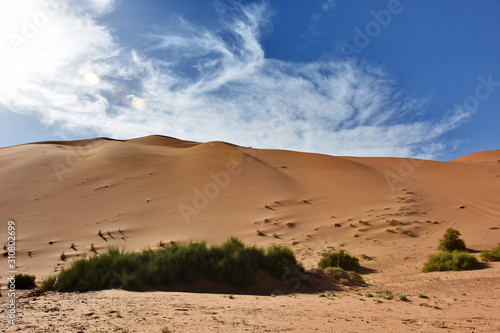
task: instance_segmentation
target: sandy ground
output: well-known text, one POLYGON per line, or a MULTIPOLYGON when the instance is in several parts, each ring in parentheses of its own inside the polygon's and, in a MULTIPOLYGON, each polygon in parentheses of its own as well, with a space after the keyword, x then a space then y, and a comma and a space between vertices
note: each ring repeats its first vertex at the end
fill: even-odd
MULTIPOLYGON (((158 242, 202 240, 212 243, 224 241, 229 236, 238 236, 247 243, 265 246, 274 243, 289 245, 306 268, 314 268, 321 253, 330 249, 344 249, 363 258, 367 287, 334 291, 335 296, 312 292, 277 297, 219 294, 208 288, 205 294, 172 292, 134 293, 119 291, 77 294, 50 294, 19 299, 18 326, 7 328, 28 332, 101 332, 105 331, 158 332, 163 328, 172 332, 238 331, 267 332, 293 331, 356 332, 368 330, 386 332, 416 331, 494 332, 499 330, 500 267, 495 263, 474 271, 423 274, 421 269, 429 254, 435 253, 438 241, 449 226, 458 229, 473 255, 492 248, 500 242, 500 151, 479 152, 448 162, 409 159, 337 157, 284 151, 244 148, 220 142, 197 143, 156 136, 125 141, 105 139, 37 143, 0 149, 0 236, 4 238, 9 219, 16 223, 16 271, 36 275, 39 281, 84 254, 89 255, 92 243, 99 253, 111 245, 133 250, 156 246, 158 242), (396 295, 407 295, 408 301, 364 296, 388 289, 396 295), (400 225, 389 225, 392 219, 400 225), (67 260, 60 260, 63 251, 67 260)), ((7 269, 7 260, 2 256, 0 263, 3 288, 7 269)), ((3 304, 8 299, 3 289, 3 304)))
POLYGON ((262 296, 165 292, 149 292, 145 293, 116 290, 82 293, 50 293, 36 297, 19 298, 18 324, 6 331, 37 332, 370 332, 500 332, 500 264, 496 263, 485 272, 481 271, 462 272, 449 274, 437 273, 415 275, 411 280, 403 282, 392 282, 360 288, 346 288, 329 293, 294 294, 279 296, 262 296), (378 296, 380 290, 390 290, 394 295, 393 300, 378 296))

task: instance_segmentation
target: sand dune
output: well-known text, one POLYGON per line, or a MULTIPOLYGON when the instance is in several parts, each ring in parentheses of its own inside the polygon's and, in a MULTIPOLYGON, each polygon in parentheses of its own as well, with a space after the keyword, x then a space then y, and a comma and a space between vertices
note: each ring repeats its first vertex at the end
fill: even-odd
MULTIPOLYGON (((242 238, 246 243, 264 245, 275 243, 290 245, 307 268, 315 266, 321 252, 331 249, 345 249, 357 255, 365 254, 375 259, 362 261, 362 265, 377 272, 366 276, 368 283, 379 285, 421 276, 420 270, 428 255, 436 250, 437 242, 448 227, 459 229, 469 248, 480 252, 496 246, 500 236, 500 150, 476 153, 447 162, 410 159, 341 157, 274 150, 263 150, 241 147, 222 142, 195 143, 158 135, 129 140, 114 140, 106 138, 64 142, 41 142, 0 149, 0 214, 4 231, 8 220, 14 220, 17 225, 17 260, 20 272, 36 274, 40 278, 56 272, 74 258, 90 252, 91 243, 100 251, 112 245, 134 250, 156 246, 157 242, 200 240, 219 243, 232 235, 242 238), (397 220, 405 223, 402 230, 388 224, 386 220, 397 220), (70 260, 63 262, 58 258, 63 250, 70 260), (98 236, 99 229, 104 234, 105 240, 98 236), (259 229, 265 236, 256 235, 259 229), (76 250, 69 248, 74 242, 76 250)), ((492 265, 487 271, 494 272, 498 284, 499 266, 492 265)), ((0 264, 5 267, 6 263, 3 257, 0 264)), ((495 291, 498 304, 498 287, 495 291)))

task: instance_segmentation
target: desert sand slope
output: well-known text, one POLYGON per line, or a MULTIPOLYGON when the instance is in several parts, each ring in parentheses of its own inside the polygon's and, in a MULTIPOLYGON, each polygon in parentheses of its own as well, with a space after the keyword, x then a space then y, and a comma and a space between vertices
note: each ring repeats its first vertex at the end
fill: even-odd
MULTIPOLYGON (((440 162, 414 159, 337 157, 288 151, 251 149, 220 142, 195 143, 157 135, 124 141, 102 138, 78 141, 34 143, 0 149, 0 235, 5 235, 8 220, 15 220, 17 229, 17 262, 20 272, 36 274, 40 278, 55 272, 75 258, 90 253, 91 243, 101 252, 111 245, 134 250, 155 246, 159 242, 201 240, 220 243, 233 234, 248 243, 263 245, 274 243, 290 245, 307 268, 315 266, 321 252, 331 249, 345 249, 357 255, 366 255, 372 258, 361 263, 374 272, 365 278, 373 286, 390 286, 401 291, 433 290, 437 293, 443 292, 443 287, 428 286, 428 275, 419 272, 428 255, 436 251, 437 242, 448 227, 459 229, 469 248, 478 251, 490 249, 500 241, 500 150, 468 155, 450 162, 440 162), (59 257, 63 251, 69 260, 62 262, 59 257), (411 288, 403 284, 410 280, 414 281, 411 288), (105 239, 97 236, 100 229, 105 239)), ((499 306, 499 267, 493 264, 480 271, 448 274, 448 279, 463 281, 462 288, 469 288, 475 277, 488 279, 492 297, 488 306, 499 306)), ((6 268, 6 259, 1 257, 0 266, 6 268)), ((497 318, 486 318, 486 326, 497 318)))
POLYGON ((61 264, 59 257, 62 251, 71 258, 88 252, 92 242, 99 250, 114 245, 135 249, 155 247, 157 242, 200 240, 219 242, 234 234, 249 243, 266 244, 275 242, 293 246, 306 265, 314 265, 318 253, 329 248, 345 248, 357 254, 391 255, 387 265, 395 264, 393 256, 423 260, 447 227, 459 228, 471 249, 482 250, 495 246, 500 232, 492 228, 500 226, 500 150, 465 156, 466 161, 477 159, 477 163, 445 162, 390 158, 353 158, 270 150, 244 148, 221 142, 197 143, 158 136, 151 136, 125 141, 102 138, 82 141, 36 143, 0 149, 0 213, 3 229, 10 218, 17 223, 18 261, 21 271, 47 275, 61 264), (390 218, 409 224, 402 228, 417 237, 402 234, 387 223, 390 218), (107 240, 96 235, 100 229, 107 240), (69 248, 71 243, 75 243, 76 251, 69 248), (257 236, 257 229, 267 236, 257 236))

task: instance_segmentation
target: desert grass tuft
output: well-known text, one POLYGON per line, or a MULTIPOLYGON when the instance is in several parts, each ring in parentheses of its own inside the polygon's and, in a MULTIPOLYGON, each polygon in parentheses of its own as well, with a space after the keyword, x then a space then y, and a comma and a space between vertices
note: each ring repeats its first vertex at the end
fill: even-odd
POLYGON ((425 264, 423 268, 423 272, 442 271, 447 271, 468 270, 472 269, 476 265, 477 261, 476 257, 466 252, 456 250, 452 252, 447 251, 431 255, 428 260, 425 264))
POLYGON ((15 274, 14 278, 15 280, 15 288, 18 289, 34 289, 36 286, 35 281, 36 277, 34 275, 24 274, 15 274))
POLYGON ((323 269, 329 267, 339 267, 345 270, 352 271, 360 268, 359 260, 357 257, 350 255, 346 250, 341 250, 337 252, 331 251, 322 254, 321 258, 317 266, 323 269))
POLYGON ((294 254, 288 247, 273 245, 266 249, 254 246, 247 246, 235 237, 230 237, 226 242, 208 247, 205 242, 192 242, 186 245, 170 244, 156 250, 146 249, 140 252, 130 252, 111 247, 101 254, 73 261, 69 268, 63 268, 56 277, 52 276, 42 282, 42 290, 58 290, 62 291, 85 290, 98 290, 116 288, 120 288, 128 290, 153 290, 179 283, 193 283, 204 277, 215 282, 227 283, 240 288, 246 288, 253 284, 254 273, 260 268, 269 271, 276 277, 280 279, 288 274, 303 270, 297 261, 294 254))
POLYGON ((482 260, 491 262, 496 261, 500 261, 500 245, 499 243, 497 247, 492 249, 492 250, 482 252, 481 255, 482 260))
POLYGON ((107 241, 107 240, 102 233, 102 232, 100 229, 98 232, 98 236, 104 240, 107 241))

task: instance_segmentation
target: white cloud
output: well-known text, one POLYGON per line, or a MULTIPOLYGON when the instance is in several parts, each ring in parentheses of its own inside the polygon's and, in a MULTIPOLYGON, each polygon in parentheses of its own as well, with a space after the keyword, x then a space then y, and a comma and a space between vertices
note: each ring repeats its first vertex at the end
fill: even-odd
POLYGON ((91 13, 94 15, 98 16, 103 15, 109 13, 113 11, 115 7, 115 0, 83 0, 79 5, 83 7, 86 11, 91 13))
MULTIPOLYGON (((421 121, 406 122, 402 115, 421 111, 423 101, 403 96, 396 84, 380 68, 352 61, 321 61, 306 63, 292 63, 266 58, 259 40, 261 26, 267 23, 268 17, 265 5, 243 6, 225 14, 225 21, 219 31, 211 31, 179 18, 175 24, 147 37, 149 48, 142 50, 130 50, 119 45, 108 27, 98 25, 92 17, 76 14, 88 7, 70 8, 60 5, 48 7, 34 1, 33 6, 6 27, 22 35, 22 16, 31 17, 40 11, 45 12, 49 20, 15 49, 9 40, 2 39, 0 47, 10 49, 0 60, 0 72, 7 73, 0 80, 0 107, 16 112, 37 114, 46 124, 56 124, 69 138, 73 134, 102 135, 124 138, 153 134, 162 134, 186 139, 204 141, 221 140, 254 147, 279 148, 343 155, 374 156, 408 156, 433 157, 443 146, 438 137, 458 126, 469 115, 458 109, 436 123, 421 121)), ((92 13, 105 13, 114 1, 92 1, 103 6, 92 13)))
POLYGON ((321 7, 323 10, 328 11, 334 9, 336 5, 336 0, 326 0, 322 3, 321 7))

